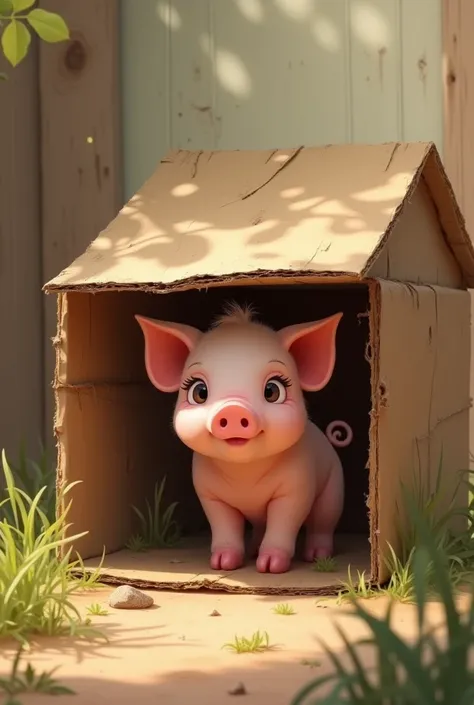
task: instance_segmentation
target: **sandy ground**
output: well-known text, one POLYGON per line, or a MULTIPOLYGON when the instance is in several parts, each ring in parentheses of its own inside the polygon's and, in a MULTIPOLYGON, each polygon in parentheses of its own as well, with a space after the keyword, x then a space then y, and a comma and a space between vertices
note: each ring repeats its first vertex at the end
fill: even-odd
MULTIPOLYGON (((337 606, 334 600, 320 601, 308 597, 283 599, 294 607, 296 615, 286 616, 274 614, 272 609, 281 600, 271 597, 201 593, 148 592, 154 597, 155 607, 140 611, 111 610, 107 605, 110 588, 77 597, 77 605, 83 613, 91 603, 100 603, 109 610, 108 616, 92 616, 93 624, 108 635, 109 644, 93 644, 66 639, 39 639, 26 659, 41 671, 58 665, 57 680, 75 690, 76 696, 21 695, 20 701, 26 705, 30 703, 88 705, 107 703, 123 705, 132 703, 178 705, 192 704, 219 705, 228 702, 243 701, 247 705, 287 705, 301 686, 330 668, 317 641, 318 636, 338 651, 342 646, 334 625, 336 621, 353 639, 365 635, 358 620, 348 614, 349 606, 337 606), (274 650, 260 654, 236 654, 221 648, 236 635, 249 636, 258 629, 267 631, 274 650), (239 697, 228 693, 240 681, 245 684, 247 694, 239 697), (210 617, 212 610, 217 610, 221 616, 210 617)), ((409 605, 395 605, 394 628, 410 637, 415 634, 414 608, 409 605)), ((13 652, 11 641, 0 644, 0 673, 3 677, 9 671, 13 652)), ((387 606, 384 598, 363 603, 374 613, 381 615, 387 606)), ((439 605, 429 605, 430 622, 439 622, 441 614, 439 605)), ((365 660, 370 665, 370 653, 365 660)))

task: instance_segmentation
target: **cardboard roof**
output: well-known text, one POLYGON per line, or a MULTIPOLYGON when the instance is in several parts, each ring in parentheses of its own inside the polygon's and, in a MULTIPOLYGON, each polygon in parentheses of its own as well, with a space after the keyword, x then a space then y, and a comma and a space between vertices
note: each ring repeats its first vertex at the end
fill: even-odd
POLYGON ((377 145, 337 145, 280 150, 226 151, 172 151, 162 160, 154 174, 80 257, 44 287, 46 291, 140 288, 167 290, 220 281, 290 275, 300 277, 322 275, 364 278, 383 251, 394 225, 422 177, 428 186, 448 244, 458 262, 468 287, 474 286, 474 249, 436 148, 433 143, 389 143, 377 145))

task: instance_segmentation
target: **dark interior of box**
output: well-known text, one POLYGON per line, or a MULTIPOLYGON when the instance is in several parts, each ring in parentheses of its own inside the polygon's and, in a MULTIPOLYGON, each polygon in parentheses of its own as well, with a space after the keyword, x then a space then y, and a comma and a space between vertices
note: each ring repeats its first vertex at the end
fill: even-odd
POLYGON ((223 302, 230 300, 254 304, 260 319, 275 328, 325 317, 340 311, 344 313, 337 334, 337 357, 335 371, 328 385, 320 392, 306 395, 310 418, 323 430, 335 419, 342 419, 352 427, 354 438, 347 448, 337 449, 344 467, 345 483, 345 506, 338 533, 369 535, 367 500, 369 489, 368 454, 371 401, 370 368, 366 355, 369 337, 369 294, 366 285, 292 285, 220 287, 163 294, 128 291, 68 294, 68 349, 67 384, 86 391, 76 393, 77 406, 69 405, 68 480, 83 479, 89 488, 75 511, 76 530, 89 530, 100 552, 107 536, 107 551, 120 548, 135 529, 131 503, 143 508, 146 499, 152 500, 154 484, 166 475, 165 502, 178 501, 176 517, 185 535, 195 535, 208 530, 207 522, 193 489, 191 475, 191 453, 172 431, 172 416, 176 395, 161 393, 152 386, 147 377, 144 362, 144 340, 134 314, 191 324, 203 330, 222 309, 223 302))

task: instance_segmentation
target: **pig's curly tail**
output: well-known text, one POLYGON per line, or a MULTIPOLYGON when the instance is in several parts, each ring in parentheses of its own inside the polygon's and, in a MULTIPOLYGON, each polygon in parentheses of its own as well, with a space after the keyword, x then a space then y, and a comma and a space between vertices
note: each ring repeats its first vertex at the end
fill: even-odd
POLYGON ((352 442, 353 436, 353 432, 350 426, 346 422, 339 420, 334 420, 326 427, 326 435, 333 446, 340 447, 340 448, 348 446, 352 442))

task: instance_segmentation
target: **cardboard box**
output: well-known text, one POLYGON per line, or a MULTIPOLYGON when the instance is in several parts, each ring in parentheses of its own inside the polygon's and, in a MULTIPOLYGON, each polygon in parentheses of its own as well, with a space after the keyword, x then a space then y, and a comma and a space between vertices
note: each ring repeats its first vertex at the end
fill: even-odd
POLYGON ((456 472, 469 466, 470 296, 466 288, 474 284, 474 250, 434 144, 353 145, 268 151, 189 152, 171 151, 143 187, 80 257, 44 288, 58 295, 57 365, 55 375, 58 482, 84 481, 73 492, 72 531, 89 531, 76 547, 92 568, 105 547, 104 580, 154 587, 190 588, 203 587, 233 591, 271 593, 332 593, 347 576, 347 568, 363 570, 375 581, 386 578, 387 542, 398 548, 401 480, 409 485, 419 477, 427 488, 437 473, 442 452, 446 497, 456 484, 456 472), (254 303, 264 321, 279 327, 344 311, 337 338, 337 362, 333 378, 323 391, 307 396, 311 417, 322 429, 335 418, 345 419, 355 431, 352 445, 339 451, 345 469, 346 501, 336 540, 338 571, 324 574, 301 562, 284 575, 260 575, 250 559, 245 568, 227 574, 210 571, 208 525, 192 488, 189 454, 170 427, 175 396, 157 392, 145 375, 143 335, 133 315, 139 314, 206 327, 227 299, 254 303), (123 548, 134 529, 131 505, 142 507, 163 474, 167 476, 166 501, 179 501, 178 518, 187 536, 182 547, 136 554, 123 548))

